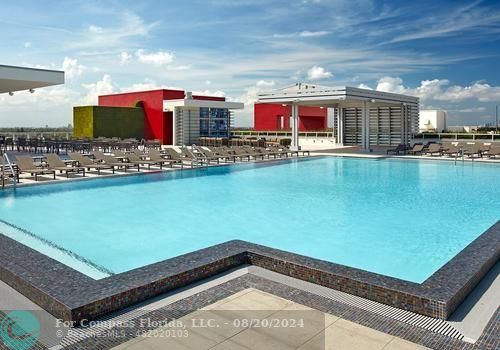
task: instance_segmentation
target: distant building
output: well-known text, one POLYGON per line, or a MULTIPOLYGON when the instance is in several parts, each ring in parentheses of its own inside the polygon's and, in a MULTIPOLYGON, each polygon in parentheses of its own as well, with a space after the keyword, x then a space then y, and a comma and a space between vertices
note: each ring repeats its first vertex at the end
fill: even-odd
POLYGON ((447 128, 447 112, 443 110, 420 110, 419 127, 419 132, 444 132, 447 128))
POLYGON ((469 126, 449 126, 446 130, 450 132, 465 133, 463 132, 468 133, 477 132, 479 126, 475 125, 471 125, 469 126))

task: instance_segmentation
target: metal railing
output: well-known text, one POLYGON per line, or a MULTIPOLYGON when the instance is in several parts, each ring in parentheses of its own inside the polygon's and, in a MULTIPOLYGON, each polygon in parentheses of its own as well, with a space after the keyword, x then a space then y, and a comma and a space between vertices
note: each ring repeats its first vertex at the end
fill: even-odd
POLYGON ((2 165, 1 167, 2 185, 2 189, 6 188, 5 187, 5 169, 6 165, 9 169, 13 180, 13 186, 16 187, 18 181, 18 177, 16 172, 9 158, 7 153, 4 153, 2 156, 4 160, 2 165))
POLYGON ((443 140, 466 141, 500 141, 500 134, 478 133, 422 133, 414 136, 414 139, 419 139, 423 140, 427 139, 432 140, 438 139, 439 140, 443 140))
MULTIPOLYGON (((263 131, 241 130, 231 130, 231 136, 237 136, 266 137, 292 137, 292 131, 263 131)), ((299 137, 322 138, 333 138, 335 134, 331 131, 316 131, 314 132, 299 132, 299 137)))

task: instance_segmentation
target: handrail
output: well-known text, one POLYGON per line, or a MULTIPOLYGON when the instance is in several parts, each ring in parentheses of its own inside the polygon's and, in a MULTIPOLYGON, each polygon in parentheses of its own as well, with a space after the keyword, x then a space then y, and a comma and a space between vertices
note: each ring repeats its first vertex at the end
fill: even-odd
MULTIPOLYGON (((9 158, 7 153, 5 153, 4 152, 3 157, 11 172, 13 178, 13 182, 15 188, 17 184, 17 176, 15 171, 9 158)), ((2 166, 2 175, 5 175, 4 166, 2 166)), ((4 164, 5 166, 5 163, 4 164)))

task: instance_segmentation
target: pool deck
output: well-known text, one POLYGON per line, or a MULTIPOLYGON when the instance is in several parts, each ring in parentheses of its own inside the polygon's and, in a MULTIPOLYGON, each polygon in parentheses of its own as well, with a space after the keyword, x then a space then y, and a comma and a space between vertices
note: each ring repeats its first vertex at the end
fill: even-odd
POLYGON ((63 326, 56 326, 55 318, 10 287, 0 281, 0 294, 5 297, 0 301, 0 310, 30 310, 41 322, 40 348, 59 349, 163 349, 167 348, 184 349, 354 349, 488 349, 496 349, 500 319, 498 304, 500 285, 498 278, 498 267, 490 271, 485 279, 464 302, 466 308, 457 310, 457 317, 465 320, 455 322, 454 326, 460 326, 467 338, 463 340, 456 339, 422 325, 422 321, 412 324, 393 318, 393 312, 388 314, 375 309, 367 310, 365 301, 350 303, 348 299, 340 300, 321 292, 311 284, 288 278, 283 279, 276 274, 247 265, 162 295, 136 306, 100 319, 104 326, 98 325, 74 329, 63 326), (291 327, 260 327, 263 321, 304 320, 304 326, 298 329, 291 327), (179 323, 166 325, 154 323, 175 320, 186 326, 187 333, 182 337, 164 336, 170 332, 179 331, 179 323), (485 306, 496 305, 488 314, 479 315, 476 310, 485 306), (259 322, 252 327, 244 327, 234 321, 251 320, 259 322), (466 320, 472 313, 475 319, 471 322, 466 320), (476 337, 473 333, 479 328, 480 332, 476 337), (198 326, 193 326, 193 318, 198 326))

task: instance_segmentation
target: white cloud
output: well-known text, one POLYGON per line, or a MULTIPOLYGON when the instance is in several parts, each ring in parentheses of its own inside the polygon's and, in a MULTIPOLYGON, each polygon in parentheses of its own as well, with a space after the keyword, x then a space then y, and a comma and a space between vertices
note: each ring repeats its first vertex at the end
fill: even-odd
POLYGON ((127 52, 121 52, 120 57, 120 64, 126 64, 131 60, 132 56, 132 55, 127 52))
POLYGON ((191 65, 177 65, 179 66, 173 65, 168 65, 167 68, 170 71, 183 71, 191 69, 191 65))
POLYGON ((472 108, 465 108, 461 109, 447 110, 451 112, 466 113, 474 113, 487 111, 485 107, 474 107, 472 108))
POLYGON ((31 48, 32 47, 32 43, 28 41, 24 43, 24 48, 31 48))
POLYGON ((318 80, 333 77, 333 74, 330 72, 325 70, 325 68, 316 65, 314 66, 308 70, 307 74, 307 78, 310 80, 318 80))
POLYGON ((194 90, 193 93, 195 95, 213 96, 216 97, 225 97, 225 92, 221 91, 222 90, 213 91, 209 90, 199 91, 194 90))
POLYGON ((272 81, 259 80, 256 84, 257 87, 271 87, 275 85, 275 83, 276 82, 272 81))
POLYGON ((94 33, 101 33, 103 32, 103 28, 99 26, 94 25, 90 25, 88 28, 88 31, 94 33))
POLYGON ((101 80, 100 80, 95 83, 87 84, 82 84, 83 88, 87 89, 87 94, 83 97, 82 102, 85 105, 96 105, 98 102, 98 95, 109 94, 116 91, 116 88, 109 74, 104 74, 101 80))
POLYGON ((331 33, 330 31, 313 31, 303 30, 305 31, 282 34, 273 34, 273 38, 295 38, 300 37, 304 38, 311 37, 318 37, 327 35, 331 33))
POLYGON ((65 77, 69 80, 81 76, 85 68, 83 65, 79 64, 77 59, 73 59, 68 57, 65 57, 61 68, 65 73, 65 77))
POLYGON ((68 41, 67 48, 72 49, 92 49, 99 50, 123 47, 127 47, 130 43, 131 38, 147 36, 154 27, 157 26, 158 22, 145 22, 142 18, 131 12, 124 11, 116 13, 112 16, 118 20, 118 24, 113 26, 103 26, 91 25, 87 27, 79 33, 77 33, 77 37, 68 41))
POLYGON ((394 93, 407 94, 419 97, 422 101, 431 100, 453 102, 459 102, 467 100, 476 100, 480 102, 492 102, 500 100, 500 86, 492 86, 486 83, 480 82, 475 83, 468 86, 463 86, 457 85, 449 86, 450 82, 446 79, 423 80, 417 88, 410 88, 403 85, 403 79, 396 77, 382 77, 378 82, 376 89, 382 91, 390 92, 394 93))
POLYGON ((160 66, 168 64, 173 62, 174 58, 174 54, 164 51, 159 51, 151 53, 146 53, 145 49, 138 49, 135 54, 139 62, 146 64, 151 64, 155 66, 160 66))
POLYGON ((364 89, 373 90, 372 88, 365 84, 360 84, 359 83, 358 88, 364 89))

